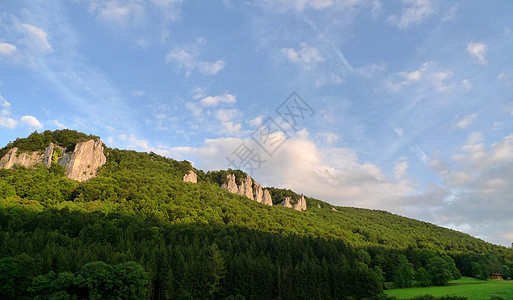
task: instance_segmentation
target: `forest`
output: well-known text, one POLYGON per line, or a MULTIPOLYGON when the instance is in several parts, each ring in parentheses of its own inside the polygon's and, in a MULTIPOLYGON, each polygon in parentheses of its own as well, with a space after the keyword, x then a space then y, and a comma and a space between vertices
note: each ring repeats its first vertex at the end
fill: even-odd
MULTIPOLYGON (((320 200, 307 197, 308 209, 300 212, 280 206, 270 207, 218 188, 229 171, 239 180, 246 174, 239 170, 205 172, 193 168, 189 161, 178 161, 151 153, 142 153, 105 147, 107 162, 100 170, 98 177, 84 182, 77 182, 65 177, 63 168, 55 163, 48 169, 42 165, 34 168, 17 167, 0 171, 0 299, 360 299, 365 298, 386 299, 383 288, 442 285, 463 275, 478 278, 487 278, 493 271, 512 277, 513 250, 488 243, 463 233, 382 211, 345 207, 335 207, 320 200), (198 184, 182 182, 182 176, 192 169, 198 174, 198 184)), ((5 154, 11 146, 38 152, 51 142, 67 147, 94 136, 64 130, 54 132, 34 133, 26 139, 18 139, 0 151, 5 154)), ((274 202, 285 196, 298 196, 294 191, 269 187, 274 202)))

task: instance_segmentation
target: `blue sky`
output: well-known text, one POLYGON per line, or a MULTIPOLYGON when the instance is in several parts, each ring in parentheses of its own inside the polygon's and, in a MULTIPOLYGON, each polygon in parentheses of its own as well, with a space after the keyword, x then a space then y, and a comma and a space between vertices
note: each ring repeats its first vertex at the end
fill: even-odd
POLYGON ((0 145, 38 130, 69 128, 100 136, 108 146, 154 152, 180 160, 187 159, 203 170, 225 169, 230 166, 228 159, 242 158, 242 149, 250 152, 253 165, 243 164, 243 168, 264 185, 284 187, 339 205, 382 209, 463 231, 497 244, 509 245, 513 238, 512 203, 513 179, 513 1, 361 0, 295 0, 253 1, 124 0, 14 1, 0 0, 0 145), (295 91, 300 98, 288 98, 295 91))

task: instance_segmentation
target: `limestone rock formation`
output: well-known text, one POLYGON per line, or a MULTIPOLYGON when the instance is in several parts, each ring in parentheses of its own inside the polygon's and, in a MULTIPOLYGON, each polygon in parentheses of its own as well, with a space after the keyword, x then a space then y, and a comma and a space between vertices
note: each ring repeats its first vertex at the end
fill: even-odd
POLYGON ((184 182, 197 183, 197 176, 193 170, 189 170, 189 172, 188 173, 184 175, 183 180, 184 182))
POLYGON ((305 195, 301 195, 301 196, 293 206, 294 209, 300 211, 306 210, 306 200, 304 196, 305 195))
POLYGON ((50 167, 52 162, 55 145, 52 143, 50 143, 47 147, 44 154, 43 160, 43 164, 48 168, 50 167))
POLYGON ((263 198, 262 203, 267 205, 272 206, 273 204, 271 196, 269 191, 267 190, 268 189, 264 190, 263 194, 263 198))
POLYGON ((239 193, 239 189, 236 184, 235 179, 235 175, 231 174, 229 174, 228 173, 226 182, 224 182, 221 186, 221 188, 225 189, 232 193, 237 194, 239 193))
POLYGON ((58 147, 62 156, 58 158, 57 163, 65 168, 67 177, 79 181, 84 181, 96 176, 97 170, 100 166, 104 165, 107 157, 103 154, 103 142, 92 139, 84 142, 77 143, 73 152, 64 151, 64 149, 52 143, 49 144, 43 154, 36 151, 29 153, 28 152, 18 153, 18 148, 15 147, 9 150, 9 152, 0 159, 0 168, 9 169, 15 164, 27 167, 31 167, 38 164, 43 164, 49 168, 53 162, 54 152, 58 147))
POLYGON ((293 204, 291 203, 292 199, 290 197, 286 197, 281 203, 281 205, 286 206, 284 207, 292 208, 296 210, 301 211, 306 210, 306 200, 302 194, 301 197, 297 200, 295 204, 293 204))
POLYGON ((37 152, 28 153, 24 152, 22 153, 18 153, 18 149, 19 148, 15 147, 11 149, 10 148, 9 152, 0 159, 0 168, 9 169, 15 164, 17 164, 26 167, 30 167, 36 164, 43 162, 44 155, 37 152))
POLYGON ((256 182, 255 181, 254 190, 254 200, 260 203, 262 203, 263 199, 263 190, 260 184, 256 182))
POLYGON ((66 168, 66 173, 69 178, 79 181, 84 181, 96 176, 97 169, 101 166, 105 164, 106 160, 103 150, 103 145, 102 141, 96 141, 92 139, 85 142, 77 143, 74 150, 66 164, 60 162, 58 163, 66 168))
POLYGON ((269 191, 263 190, 260 184, 256 182, 253 185, 253 180, 248 174, 238 187, 236 183, 234 174, 228 174, 225 182, 221 186, 221 188, 225 189, 232 193, 244 196, 248 198, 267 205, 272 206, 272 200, 269 191))
POLYGON ((291 198, 290 197, 286 197, 281 203, 281 205, 282 205, 288 208, 293 208, 292 204, 289 202, 291 202, 291 198))
POLYGON ((245 196, 250 199, 254 199, 253 194, 253 182, 252 178, 248 175, 247 176, 244 181, 243 181, 239 187, 239 193, 237 194, 245 196))

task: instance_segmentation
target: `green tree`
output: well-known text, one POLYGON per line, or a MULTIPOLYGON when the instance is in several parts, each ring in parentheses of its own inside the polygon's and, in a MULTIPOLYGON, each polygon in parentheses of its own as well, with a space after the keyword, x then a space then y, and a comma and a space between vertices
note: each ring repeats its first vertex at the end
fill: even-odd
POLYGON ((401 288, 409 287, 413 286, 414 281, 415 273, 413 266, 408 260, 406 256, 401 253, 398 257, 398 266, 396 271, 393 277, 393 281, 395 286, 401 288))

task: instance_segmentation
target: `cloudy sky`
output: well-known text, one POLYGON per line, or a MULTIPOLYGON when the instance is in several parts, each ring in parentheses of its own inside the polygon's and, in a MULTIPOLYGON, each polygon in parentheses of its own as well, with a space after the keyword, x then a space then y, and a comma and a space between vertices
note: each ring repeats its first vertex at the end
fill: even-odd
POLYGON ((345 0, 196 1, 188 0, 16 0, 0 0, 0 145, 37 130, 69 128, 101 136, 107 146, 154 152, 180 160, 188 159, 198 168, 209 170, 240 166, 264 185, 284 187, 338 205, 382 209, 463 231, 497 244, 508 245, 513 241, 513 59, 513 1, 345 0))

